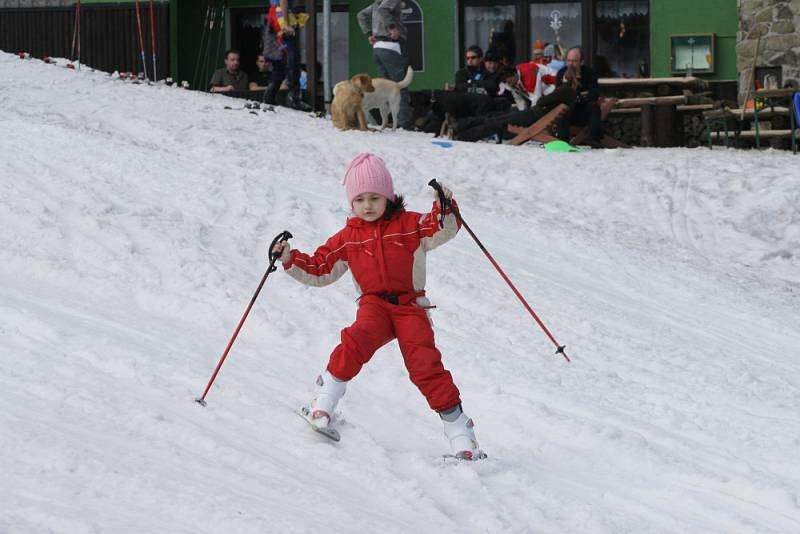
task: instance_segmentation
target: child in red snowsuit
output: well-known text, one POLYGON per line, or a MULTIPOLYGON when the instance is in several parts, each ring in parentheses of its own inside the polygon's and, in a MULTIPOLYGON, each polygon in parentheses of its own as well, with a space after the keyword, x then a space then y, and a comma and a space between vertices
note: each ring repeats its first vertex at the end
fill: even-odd
MULTIPOLYGON (((277 244, 273 252, 279 254, 286 272, 299 281, 312 286, 323 286, 338 280, 349 268, 359 295, 356 321, 341 332, 341 342, 332 352, 326 370, 317 380, 317 394, 308 410, 308 419, 315 428, 327 427, 347 384, 383 345, 397 338, 411 380, 426 398, 431 408, 440 414, 454 455, 464 459, 477 459, 484 456, 475 439, 472 420, 462 412, 459 391, 441 361, 428 314, 429 302, 425 295, 425 254, 454 237, 461 225, 449 208, 445 210, 444 224, 440 225, 441 206, 435 201, 431 212, 425 215, 404 210, 403 199, 394 193, 392 178, 382 159, 372 154, 360 154, 350 164, 345 174, 344 185, 354 216, 348 219, 346 226, 310 255, 292 249, 286 241, 277 244)), ((451 199, 452 193, 444 187, 446 198, 451 199)))

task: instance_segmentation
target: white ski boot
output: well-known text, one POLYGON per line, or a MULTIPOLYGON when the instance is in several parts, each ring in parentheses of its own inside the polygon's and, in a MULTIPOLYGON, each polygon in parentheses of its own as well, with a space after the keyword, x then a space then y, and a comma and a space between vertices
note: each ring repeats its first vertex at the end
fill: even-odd
POLYGON ((327 370, 318 376, 316 382, 317 388, 317 394, 308 407, 308 420, 311 425, 317 428, 324 428, 329 426, 332 420, 335 409, 339 401, 346 392, 347 382, 336 380, 327 370))
POLYGON ((480 450, 473 428, 475 423, 463 412, 459 406, 454 410, 450 410, 449 413, 441 412, 440 414, 444 427, 444 432, 449 441, 454 457, 461 460, 468 460, 473 461, 488 457, 484 452, 480 450), (455 417, 453 421, 446 420, 455 417))

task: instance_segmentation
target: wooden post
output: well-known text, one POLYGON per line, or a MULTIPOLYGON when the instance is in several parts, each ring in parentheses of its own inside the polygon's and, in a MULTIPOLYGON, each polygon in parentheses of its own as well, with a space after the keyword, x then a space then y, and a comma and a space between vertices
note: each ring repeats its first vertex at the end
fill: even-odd
POLYGON ((641 111, 640 119, 641 125, 641 133, 640 144, 644 147, 649 147, 653 146, 654 139, 653 134, 653 104, 641 104, 641 111))
POLYGON ((675 146, 674 133, 674 127, 676 115, 676 106, 672 105, 656 105, 654 115, 654 124, 658 126, 654 128, 654 145, 658 147, 670 147, 675 146))

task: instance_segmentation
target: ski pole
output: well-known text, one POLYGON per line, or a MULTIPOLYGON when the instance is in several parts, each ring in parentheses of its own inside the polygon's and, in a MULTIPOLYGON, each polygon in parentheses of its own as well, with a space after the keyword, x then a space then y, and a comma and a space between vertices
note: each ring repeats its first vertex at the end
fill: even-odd
POLYGON ((78 58, 78 63, 80 66, 80 40, 79 36, 80 22, 80 0, 77 0, 76 4, 75 13, 74 23, 73 28, 73 34, 71 50, 70 55, 70 61, 72 61, 75 56, 76 42, 77 40, 78 58))
POLYGON ((81 36, 80 13, 80 0, 78 0, 77 3, 77 49, 78 67, 79 72, 81 68, 81 36))
POLYGON ((152 53, 153 71, 153 82, 157 82, 156 57, 156 47, 155 28, 155 24, 153 6, 153 0, 150 0, 149 5, 150 26, 151 36, 151 47, 152 53))
POLYGON ((256 300, 270 273, 274 272, 277 268, 275 264, 279 256, 273 253, 273 248, 281 241, 287 240, 293 237, 288 231, 284 231, 274 238, 269 248, 269 265, 248 306, 226 348, 201 397, 194 400, 202 406, 206 406, 205 398, 228 354, 236 338, 256 300))
MULTIPOLYGON (((523 297, 486 248, 463 219, 458 208, 445 198, 444 192, 441 185, 434 179, 427 184, 438 192, 439 198, 439 203, 442 208, 450 207, 458 220, 492 264, 536 322, 557 348, 556 354, 560 354, 569 362, 571 361, 565 352, 565 345, 560 345, 523 297)), ((441 217, 441 225, 444 221, 444 208, 441 217)))
POLYGON ((147 67, 145 55, 142 26, 141 27, 140 6, 139 0, 136 0, 135 5, 137 21, 139 41, 140 43, 140 52, 143 65, 143 71, 145 79, 149 79, 147 75, 147 67))

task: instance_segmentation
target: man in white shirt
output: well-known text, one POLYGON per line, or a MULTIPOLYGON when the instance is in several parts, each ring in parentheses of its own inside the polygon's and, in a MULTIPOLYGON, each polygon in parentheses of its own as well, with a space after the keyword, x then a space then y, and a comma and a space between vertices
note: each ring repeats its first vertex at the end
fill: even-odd
MULTIPOLYGON (((368 41, 373 48, 373 59, 376 65, 378 76, 398 82, 404 79, 408 64, 408 58, 403 45, 407 36, 405 27, 402 21, 402 0, 375 0, 372 4, 358 13, 357 18, 360 28, 367 36, 368 41)), ((401 128, 410 130, 414 129, 413 112, 410 103, 410 96, 406 88, 401 93, 401 103, 399 115, 396 119, 401 128)))

